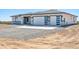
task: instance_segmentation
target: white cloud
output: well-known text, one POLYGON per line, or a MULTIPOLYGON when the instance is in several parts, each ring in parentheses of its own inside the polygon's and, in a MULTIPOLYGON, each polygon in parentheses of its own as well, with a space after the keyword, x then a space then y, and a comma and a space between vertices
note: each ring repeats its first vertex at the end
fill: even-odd
POLYGON ((52 9, 50 8, 59 9, 71 9, 76 8, 77 9, 79 5, 78 1, 79 2, 78 0, 1 0, 0 3, 0 8, 3 9, 1 8, 5 9, 6 8, 11 9, 15 9, 13 8, 18 9, 52 9))

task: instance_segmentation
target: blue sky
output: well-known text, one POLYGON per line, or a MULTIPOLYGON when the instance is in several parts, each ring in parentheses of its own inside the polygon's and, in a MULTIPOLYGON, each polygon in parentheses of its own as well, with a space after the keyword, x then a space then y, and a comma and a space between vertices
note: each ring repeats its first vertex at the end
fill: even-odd
MULTIPOLYGON (((11 17, 10 16, 18 14, 22 14, 34 12, 43 11, 47 9, 0 9, 0 20, 3 21, 7 21, 11 20, 11 17)), ((69 13, 74 14, 78 16, 79 16, 79 9, 63 9, 60 11, 64 11, 69 13)), ((78 17, 78 19, 79 19, 79 18, 78 17)))

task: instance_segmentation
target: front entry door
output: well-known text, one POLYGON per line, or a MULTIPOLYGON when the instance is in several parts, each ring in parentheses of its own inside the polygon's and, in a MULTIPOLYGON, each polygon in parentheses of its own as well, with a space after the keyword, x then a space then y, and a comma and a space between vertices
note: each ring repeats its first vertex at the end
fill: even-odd
POLYGON ((24 17, 24 24, 30 24, 30 22, 29 17, 24 17))
POLYGON ((45 19, 45 25, 50 25, 50 16, 46 16, 44 17, 45 19))
POLYGON ((60 26, 61 16, 56 16, 56 25, 59 26, 60 26))

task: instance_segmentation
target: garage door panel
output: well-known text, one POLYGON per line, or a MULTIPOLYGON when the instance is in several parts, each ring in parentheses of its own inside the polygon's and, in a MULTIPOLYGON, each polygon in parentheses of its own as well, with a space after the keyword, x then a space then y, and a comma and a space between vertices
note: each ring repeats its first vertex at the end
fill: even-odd
POLYGON ((50 24, 52 25, 56 25, 56 16, 51 16, 50 19, 50 24))
POLYGON ((34 25, 44 25, 44 17, 34 17, 34 25))

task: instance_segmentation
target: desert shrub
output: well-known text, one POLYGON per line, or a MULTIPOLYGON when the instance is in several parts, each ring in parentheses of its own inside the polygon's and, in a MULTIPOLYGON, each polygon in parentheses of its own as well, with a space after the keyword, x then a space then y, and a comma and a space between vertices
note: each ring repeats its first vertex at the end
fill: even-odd
POLYGON ((0 21, 0 24, 9 24, 7 25, 11 24, 11 21, 0 21))
POLYGON ((78 26, 79 25, 79 21, 77 21, 78 26))

